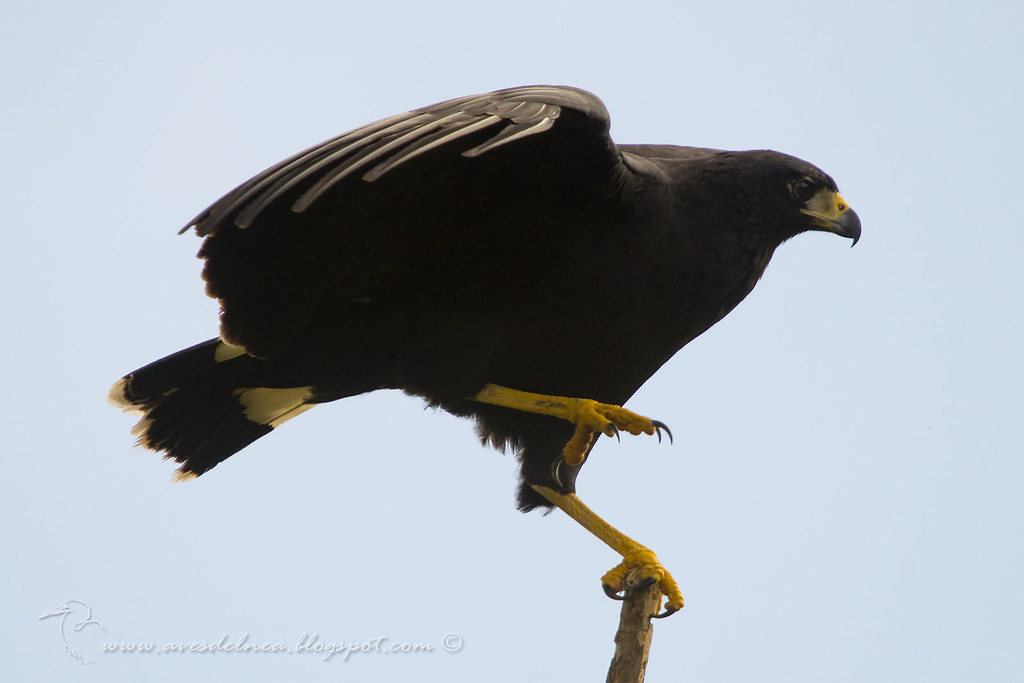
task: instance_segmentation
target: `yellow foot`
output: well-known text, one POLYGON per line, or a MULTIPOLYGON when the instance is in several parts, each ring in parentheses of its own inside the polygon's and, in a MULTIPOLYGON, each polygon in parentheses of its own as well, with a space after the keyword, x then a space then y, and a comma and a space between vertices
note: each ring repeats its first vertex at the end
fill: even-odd
POLYGON ((581 464, 590 446, 594 433, 600 433, 617 437, 621 430, 634 435, 645 434, 657 436, 660 443, 662 429, 672 441, 672 434, 666 425, 615 405, 601 403, 594 400, 532 393, 508 388, 493 384, 488 384, 474 396, 473 400, 523 411, 547 415, 566 420, 576 425, 574 435, 562 450, 565 463, 573 467, 581 464))
POLYGON ((602 578, 602 585, 607 595, 615 599, 624 599, 618 594, 631 590, 657 583, 660 591, 667 599, 665 611, 655 616, 655 618, 667 617, 683 607, 684 600, 678 585, 656 556, 653 551, 641 546, 624 554, 622 563, 607 572, 602 578))
POLYGON ((671 432, 666 425, 618 406, 600 403, 590 399, 567 399, 572 402, 568 407, 569 415, 565 418, 576 424, 574 435, 563 449, 563 456, 567 465, 573 466, 581 464, 588 450, 594 434, 599 432, 609 436, 618 436, 621 430, 634 435, 644 434, 656 435, 661 442, 661 430, 665 431, 671 442, 672 438, 671 432))
POLYGON ((659 618, 667 616, 683 608, 683 598, 678 585, 651 550, 626 536, 606 522, 587 506, 573 493, 561 493, 547 487, 534 484, 532 488, 623 557, 623 562, 602 576, 603 589, 611 598, 622 599, 618 593, 657 583, 660 591, 668 599, 663 613, 655 615, 659 618))

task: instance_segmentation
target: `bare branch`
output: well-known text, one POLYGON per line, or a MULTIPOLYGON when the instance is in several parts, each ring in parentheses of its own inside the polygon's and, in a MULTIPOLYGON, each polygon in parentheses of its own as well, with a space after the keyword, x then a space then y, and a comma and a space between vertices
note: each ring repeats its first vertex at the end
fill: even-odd
POLYGON ((652 616, 661 610, 661 591, 656 583, 646 587, 628 591, 622 605, 618 630, 614 639, 616 645, 606 681, 608 683, 643 683, 653 634, 652 616))

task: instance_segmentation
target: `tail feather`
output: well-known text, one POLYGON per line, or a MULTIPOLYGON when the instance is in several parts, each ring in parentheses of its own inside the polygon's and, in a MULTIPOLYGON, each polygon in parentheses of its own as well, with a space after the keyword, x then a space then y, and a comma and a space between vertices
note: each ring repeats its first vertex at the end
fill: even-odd
POLYGON ((117 382, 110 391, 109 400, 126 412, 139 414, 142 418, 132 431, 141 446, 164 453, 165 457, 181 463, 176 478, 189 478, 200 475, 314 404, 312 388, 308 387, 270 388, 259 385, 259 364, 266 363, 246 355, 243 351, 216 338, 178 352, 130 373, 117 382))

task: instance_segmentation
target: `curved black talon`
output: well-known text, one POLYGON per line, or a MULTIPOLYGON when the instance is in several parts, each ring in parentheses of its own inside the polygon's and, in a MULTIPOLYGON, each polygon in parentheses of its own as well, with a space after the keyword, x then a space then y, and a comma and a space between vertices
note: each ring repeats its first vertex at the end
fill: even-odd
POLYGON ((605 432, 606 436, 610 436, 614 435, 619 443, 621 443, 620 431, 615 425, 610 423, 607 428, 605 432))
POLYGON ((624 588, 624 592, 628 592, 647 587, 655 583, 656 581, 654 577, 647 577, 638 583, 629 585, 624 588))
POLYGON ((662 438, 661 434, 661 430, 664 430, 668 436, 670 444, 674 443, 673 442, 673 436, 671 431, 665 423, 658 421, 651 421, 656 431, 656 434, 658 438, 658 442, 661 443, 662 438))
POLYGON ((612 599, 621 601, 625 599, 625 595, 620 596, 610 585, 606 584, 602 584, 602 588, 607 596, 612 599))
POLYGON ((632 591, 650 586, 656 582, 655 577, 647 577, 636 584, 632 584, 623 588, 621 595, 608 584, 602 584, 602 587, 606 595, 610 598, 621 601, 625 599, 626 594, 632 591))
POLYGON ((670 608, 666 607, 665 611, 658 614, 652 616, 651 618, 660 619, 667 617, 673 614, 679 610, 675 608, 670 608))

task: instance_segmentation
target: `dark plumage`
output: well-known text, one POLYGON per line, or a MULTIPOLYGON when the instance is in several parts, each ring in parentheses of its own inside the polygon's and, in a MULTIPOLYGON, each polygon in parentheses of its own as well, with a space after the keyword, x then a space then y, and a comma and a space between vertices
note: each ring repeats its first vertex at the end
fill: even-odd
POLYGON ((749 293, 780 243, 806 230, 824 230, 857 240, 861 226, 828 175, 804 161, 772 151, 733 152, 658 145, 616 145, 608 135, 609 117, 599 99, 578 89, 546 87, 519 88, 445 102, 366 126, 297 155, 253 178, 208 208, 188 225, 205 238, 201 250, 208 293, 222 302, 221 336, 130 373, 111 391, 114 402, 144 415, 136 431, 142 443, 180 462, 183 474, 201 474, 310 405, 383 388, 401 389, 457 415, 475 417, 483 438, 515 448, 522 462, 521 509, 552 505, 530 485, 571 493, 579 466, 561 464, 562 448, 574 432, 570 422, 472 400, 487 383, 533 392, 623 404, 672 354, 723 317, 749 293))

